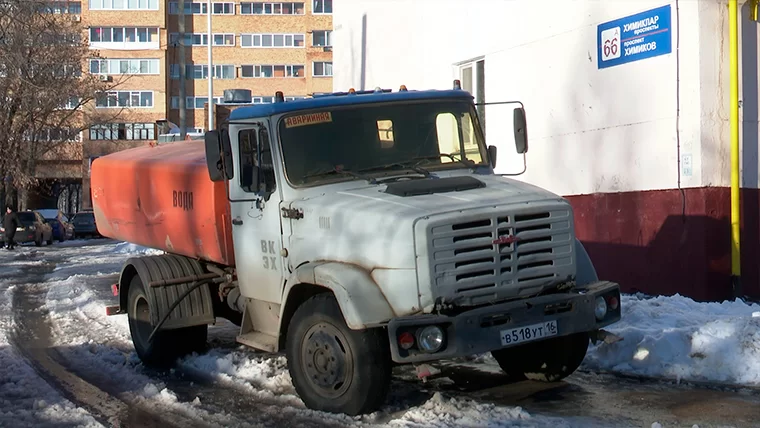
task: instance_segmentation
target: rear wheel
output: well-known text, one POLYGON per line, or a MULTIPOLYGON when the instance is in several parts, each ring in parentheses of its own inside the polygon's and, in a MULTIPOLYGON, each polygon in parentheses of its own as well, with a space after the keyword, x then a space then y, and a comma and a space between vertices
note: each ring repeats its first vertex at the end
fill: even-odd
POLYGON ((589 335, 584 332, 541 341, 490 352, 501 368, 513 382, 528 379, 546 382, 555 382, 565 378, 577 370, 584 359, 589 345, 589 335))
POLYGON ((40 247, 42 244, 42 235, 41 233, 35 236, 35 240, 34 242, 37 247, 40 247))
POLYGON ((129 287, 127 312, 130 331, 137 355, 146 366, 162 368, 169 366, 182 356, 195 352, 202 352, 206 346, 208 326, 202 325, 178 329, 158 331, 149 342, 148 339, 154 327, 151 321, 152 314, 155 310, 151 305, 143 284, 139 276, 135 275, 132 279, 129 287))
POLYGON ((302 304, 294 314, 288 330, 286 351, 289 371, 296 391, 308 408, 328 412, 355 415, 373 412, 384 403, 390 386, 391 362, 387 338, 380 329, 352 330, 347 326, 333 294, 326 293, 314 296, 302 304))

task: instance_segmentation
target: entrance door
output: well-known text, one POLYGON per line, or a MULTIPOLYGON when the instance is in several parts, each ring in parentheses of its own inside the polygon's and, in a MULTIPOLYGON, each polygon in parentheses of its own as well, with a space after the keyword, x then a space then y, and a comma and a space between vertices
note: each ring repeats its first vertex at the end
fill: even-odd
POLYGON ((276 177, 272 160, 267 128, 263 127, 240 129, 236 135, 229 135, 232 140, 238 139, 237 166, 234 179, 230 181, 231 212, 237 275, 242 294, 249 297, 274 303, 280 303, 283 280, 283 258, 281 254, 282 242, 280 206, 282 198, 276 177))

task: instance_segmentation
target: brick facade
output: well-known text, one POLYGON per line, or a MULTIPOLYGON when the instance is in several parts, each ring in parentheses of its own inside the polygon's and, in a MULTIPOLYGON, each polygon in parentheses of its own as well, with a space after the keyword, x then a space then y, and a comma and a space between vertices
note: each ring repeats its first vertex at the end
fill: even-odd
MULTIPOLYGON (((235 65, 233 78, 214 79, 214 97, 223 97, 224 89, 249 89, 254 97, 273 97, 276 91, 283 91, 286 97, 302 97, 317 92, 332 92, 332 77, 313 77, 313 62, 332 62, 332 49, 313 45, 312 31, 332 30, 332 14, 313 14, 314 6, 331 0, 305 0, 301 2, 267 2, 269 9, 278 4, 297 5, 303 3, 304 14, 298 15, 258 14, 240 14, 244 7, 250 12, 253 7, 251 1, 230 0, 219 3, 234 3, 234 14, 212 14, 212 29, 214 33, 234 35, 234 46, 213 46, 213 65, 235 65), (249 48, 241 46, 241 34, 300 34, 304 36, 303 47, 263 47, 249 48), (243 77, 242 65, 300 65, 304 67, 303 77, 243 77)), ((172 107, 172 97, 179 97, 180 80, 170 76, 173 64, 179 64, 179 47, 170 41, 170 35, 178 32, 178 15, 168 13, 172 1, 154 0, 159 10, 90 10, 90 3, 111 5, 113 0, 82 0, 81 21, 91 46, 95 46, 101 58, 122 59, 159 59, 158 74, 146 75, 125 75, 109 73, 110 79, 119 83, 116 91, 152 91, 153 107, 130 108, 121 111, 116 123, 150 123, 167 118, 179 126, 179 110, 172 107), (91 40, 89 28, 104 28, 106 33, 112 27, 150 27, 158 29, 158 43, 123 43, 120 32, 117 47, 111 42, 116 35, 100 36, 111 41, 105 43, 91 40)), ((82 145, 83 208, 90 208, 89 163, 91 158, 150 143, 144 140, 126 140, 128 135, 122 132, 115 136, 116 140, 108 139, 90 140, 90 132, 85 132, 82 145)), ((204 14, 186 15, 185 33, 207 33, 207 16, 204 14)), ((188 79, 184 82, 187 97, 207 97, 208 80, 204 79, 188 79)), ((186 46, 186 64, 207 65, 207 46, 186 46)), ((203 128, 205 124, 204 108, 187 109, 187 128, 203 128)), ((120 2, 126 5, 134 0, 124 0, 120 2)), ((123 39, 127 39, 131 33, 124 33, 123 39)), ((205 8, 206 0, 198 2, 205 8)))

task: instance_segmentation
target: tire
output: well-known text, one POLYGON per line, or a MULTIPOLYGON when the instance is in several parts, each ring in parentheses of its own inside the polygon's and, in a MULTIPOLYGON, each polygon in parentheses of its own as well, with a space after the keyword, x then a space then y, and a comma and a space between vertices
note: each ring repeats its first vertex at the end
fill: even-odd
POLYGON ((128 305, 127 312, 130 331, 135 350, 139 358, 146 366, 156 368, 165 368, 170 366, 179 358, 193 352, 203 352, 206 347, 208 325, 202 325, 178 329, 160 331, 155 334, 151 342, 147 340, 154 326, 150 323, 151 315, 154 309, 150 305, 143 283, 139 276, 135 275, 131 281, 128 292, 128 305))
POLYGON ((352 330, 346 324, 335 298, 330 292, 314 296, 303 303, 295 312, 288 328, 286 342, 286 351, 288 367, 296 392, 308 408, 333 413, 343 413, 353 416, 373 412, 383 405, 389 391, 391 375, 391 360, 387 338, 382 329, 352 330))
POLYGON ((589 335, 584 332, 523 345, 490 352, 501 368, 511 381, 518 381, 527 379, 545 382, 556 382, 562 380, 576 371, 585 358, 589 343, 589 335))
POLYGON ((47 246, 48 245, 52 245, 53 243, 53 237, 52 235, 49 237, 51 238, 46 241, 47 246))
POLYGON ((35 246, 39 247, 42 246, 42 236, 40 233, 39 235, 35 237, 35 242, 34 240, 35 246))

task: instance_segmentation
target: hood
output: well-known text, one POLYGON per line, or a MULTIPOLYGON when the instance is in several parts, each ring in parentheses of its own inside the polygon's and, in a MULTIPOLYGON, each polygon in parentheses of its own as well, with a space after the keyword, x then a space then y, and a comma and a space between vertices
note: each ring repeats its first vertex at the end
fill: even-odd
POLYGON ((417 219, 436 214, 500 205, 521 204, 534 201, 564 200, 558 196, 539 187, 496 175, 456 174, 441 174, 439 179, 417 179, 387 184, 373 185, 358 181, 321 187, 319 194, 291 202, 289 207, 303 211, 303 218, 291 221, 292 232, 289 248, 291 261, 297 265, 305 261, 326 260, 339 260, 361 266, 370 271, 378 268, 415 269, 414 224, 417 219), (414 184, 415 190, 408 187, 399 192, 398 185, 414 184), (447 186, 453 182, 453 186, 464 190, 450 190, 447 186))

